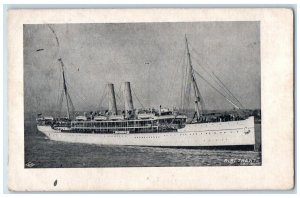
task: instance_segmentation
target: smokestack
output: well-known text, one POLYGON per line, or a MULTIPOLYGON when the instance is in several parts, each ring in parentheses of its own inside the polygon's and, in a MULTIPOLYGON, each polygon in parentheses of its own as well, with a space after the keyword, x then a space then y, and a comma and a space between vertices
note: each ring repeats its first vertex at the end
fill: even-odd
POLYGON ((133 103, 131 91, 130 82, 125 82, 124 85, 125 83, 124 90, 125 106, 125 113, 126 117, 130 117, 130 113, 131 115, 135 112, 133 112, 134 108, 133 103))
POLYGON ((108 84, 109 92, 109 110, 112 114, 113 115, 117 115, 117 110, 116 101, 114 88, 114 84, 110 83, 108 84))

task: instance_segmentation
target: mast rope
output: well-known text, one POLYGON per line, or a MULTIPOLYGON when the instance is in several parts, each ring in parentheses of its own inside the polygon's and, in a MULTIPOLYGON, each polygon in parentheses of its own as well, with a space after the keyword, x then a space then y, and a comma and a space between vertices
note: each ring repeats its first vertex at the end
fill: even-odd
POLYGON ((134 90, 132 86, 132 90, 135 97, 141 106, 143 110, 144 109, 145 109, 142 103, 141 103, 134 90))
MULTIPOLYGON (((176 79, 177 74, 181 74, 180 73, 180 67, 179 66, 181 65, 185 55, 183 53, 182 56, 178 56, 178 61, 175 61, 175 65, 177 63, 179 64, 174 67, 179 69, 175 70, 171 70, 170 75, 170 83, 167 84, 169 85, 167 91, 168 89, 168 94, 167 98, 171 98, 174 89, 176 84, 176 81, 177 77, 176 79)), ((175 105, 176 107, 176 104, 175 105)))
MULTIPOLYGON (((230 98, 234 100, 240 105, 239 109, 240 107, 244 108, 244 107, 241 103, 232 93, 219 78, 215 75, 213 71, 212 71, 208 68, 203 67, 199 62, 200 61, 196 58, 198 57, 193 56, 196 61, 197 64, 207 73, 208 73, 212 80, 228 95, 226 96, 232 97, 230 98)), ((198 56, 202 56, 192 47, 191 48, 198 56)))
POLYGON ((75 109, 73 103, 69 94, 70 93, 67 93, 67 97, 71 106, 71 114, 75 115, 73 114, 75 114, 75 109))
MULTIPOLYGON (((184 88, 185 88, 184 92, 184 96, 183 109, 185 109, 185 113, 186 112, 189 106, 190 102, 191 95, 190 97, 191 91, 191 78, 189 74, 189 70, 190 68, 186 62, 185 77, 185 83, 184 88)), ((186 60, 187 62, 187 59, 186 60)))
MULTIPOLYGON (((61 104, 60 103, 61 92, 60 89, 59 89, 58 89, 57 94, 57 105, 61 104)), ((61 75, 59 75, 58 86, 58 88, 60 88, 61 86, 61 75)), ((58 108, 58 112, 61 108, 62 107, 58 106, 59 110, 58 108)))
POLYGON ((244 106, 239 102, 239 101, 229 90, 225 85, 214 73, 214 72, 211 73, 207 71, 204 67, 202 67, 198 61, 199 60, 194 57, 196 61, 196 62, 205 72, 209 74, 212 80, 227 94, 227 96, 231 97, 231 99, 235 100, 240 106, 239 108, 244 106))
MULTIPOLYGON (((214 76, 203 67, 201 65, 198 61, 199 60, 194 57, 198 66, 200 66, 208 75, 209 73, 209 75, 214 82, 226 93, 229 97, 233 97, 228 93, 229 92, 225 89, 224 88, 220 83, 220 82, 217 81, 215 77, 212 77, 214 76)), ((220 89, 219 91, 221 92, 220 89)), ((234 96, 233 98, 235 98, 234 96)))
POLYGON ((101 107, 106 95, 107 95, 107 84, 104 89, 104 91, 100 99, 99 108, 97 109, 101 109, 101 107))
POLYGON ((183 110, 183 105, 184 101, 183 103, 184 97, 184 89, 185 79, 184 81, 185 77, 185 61, 186 47, 184 50, 183 58, 183 62, 181 66, 182 68, 181 74, 182 73, 181 79, 181 83, 180 96, 180 109, 183 110))
POLYGON ((80 92, 77 92, 67 81, 66 84, 71 91, 75 93, 72 95, 76 96, 74 97, 80 99, 81 101, 87 103, 87 99, 82 95, 78 94, 80 92))
MULTIPOLYGON (((198 95, 199 93, 200 103, 202 113, 204 113, 204 112, 206 108, 206 106, 203 98, 200 92, 199 90, 198 95)), ((194 76, 194 80, 197 81, 195 77, 194 76)), ((194 68, 193 71, 194 73, 194 68)), ((196 83, 197 85, 197 82, 196 83)))
MULTIPOLYGON (((185 53, 183 53, 181 57, 178 57, 179 61, 178 65, 178 69, 175 71, 177 72, 172 72, 172 78, 171 82, 174 82, 169 84, 171 85, 170 88, 169 93, 169 97, 167 98, 171 98, 173 92, 172 92, 175 88, 177 77, 178 76, 180 76, 181 72, 180 66, 184 63, 185 55, 185 53)), ((182 89, 180 92, 180 99, 179 103, 181 107, 182 101, 181 102, 182 97, 182 89)), ((175 103, 174 106, 177 106, 175 103)), ((178 104, 178 100, 176 103, 178 104)), ((177 68, 177 66, 175 67, 177 68)), ((182 82, 181 83, 182 85, 182 82)))
POLYGON ((195 70, 193 70, 195 74, 196 74, 203 80, 211 87, 222 96, 236 108, 240 109, 236 104, 229 99, 221 92, 208 81, 194 69, 195 70))
POLYGON ((125 109, 125 101, 124 103, 123 98, 121 93, 122 87, 122 83, 119 87, 118 91, 116 92, 115 93, 116 97, 117 95, 118 101, 119 102, 117 102, 120 108, 121 107, 125 109))
POLYGON ((62 107, 64 92, 64 91, 62 88, 59 100, 58 108, 60 108, 58 110, 59 114, 59 118, 61 115, 62 107))
POLYGON ((239 104, 243 109, 244 107, 241 102, 237 99, 227 87, 214 73, 213 71, 212 73, 216 78, 223 86, 229 93, 229 95, 231 95, 239 104))

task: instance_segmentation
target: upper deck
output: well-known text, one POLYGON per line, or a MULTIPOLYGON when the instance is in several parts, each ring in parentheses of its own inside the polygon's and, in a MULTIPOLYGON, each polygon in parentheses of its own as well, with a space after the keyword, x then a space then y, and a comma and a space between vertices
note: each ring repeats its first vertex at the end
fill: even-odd
POLYGON ((151 118, 143 119, 136 119, 114 120, 89 120, 85 121, 81 120, 81 121, 76 120, 71 122, 69 127, 73 130, 80 131, 85 132, 83 131, 103 132, 110 133, 108 132, 127 131, 131 133, 146 132, 155 132, 170 131, 174 131, 185 126, 187 116, 181 115, 165 115, 163 116, 152 116, 151 118))

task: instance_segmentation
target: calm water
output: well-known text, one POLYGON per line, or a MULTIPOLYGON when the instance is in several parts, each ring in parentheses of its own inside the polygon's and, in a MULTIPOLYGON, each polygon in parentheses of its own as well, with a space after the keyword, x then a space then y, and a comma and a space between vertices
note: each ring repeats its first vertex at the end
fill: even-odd
MULTIPOLYGON (((57 142, 49 140, 40 132, 39 133, 34 122, 27 121, 25 124, 25 167, 30 168, 55 168, 62 167, 66 168, 99 167, 152 167, 175 166, 212 166, 261 165, 261 153, 256 151, 241 151, 219 150, 188 149, 168 148, 145 147, 129 146, 100 146, 96 145, 80 144, 57 142)), ((256 125, 256 130, 259 134, 258 140, 260 138, 260 125, 256 125)))

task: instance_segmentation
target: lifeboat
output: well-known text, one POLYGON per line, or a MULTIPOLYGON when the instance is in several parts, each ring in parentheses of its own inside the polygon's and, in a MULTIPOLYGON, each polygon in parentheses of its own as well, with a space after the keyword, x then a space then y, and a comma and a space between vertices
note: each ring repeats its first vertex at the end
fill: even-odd
POLYGON ((111 120, 124 120, 124 115, 112 115, 108 118, 111 120))
POLYGON ((138 119, 146 119, 153 118, 154 115, 152 114, 142 113, 137 115, 138 119))
POLYGON ((76 116, 75 120, 76 119, 78 121, 86 121, 87 119, 87 117, 85 116, 76 116))
POLYGON ((107 117, 105 116, 98 115, 100 116, 95 116, 94 119, 96 121, 102 121, 107 120, 107 117))

